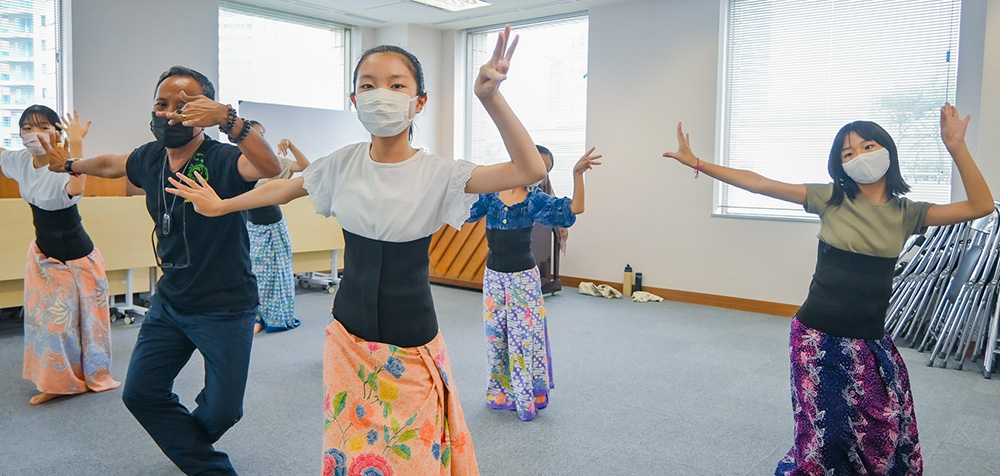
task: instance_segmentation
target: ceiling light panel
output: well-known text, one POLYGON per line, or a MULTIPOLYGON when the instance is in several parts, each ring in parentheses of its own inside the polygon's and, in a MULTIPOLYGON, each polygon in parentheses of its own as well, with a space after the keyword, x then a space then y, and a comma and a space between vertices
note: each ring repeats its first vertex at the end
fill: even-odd
POLYGON ((421 4, 453 12, 488 6, 491 4, 480 0, 411 0, 412 2, 421 4))

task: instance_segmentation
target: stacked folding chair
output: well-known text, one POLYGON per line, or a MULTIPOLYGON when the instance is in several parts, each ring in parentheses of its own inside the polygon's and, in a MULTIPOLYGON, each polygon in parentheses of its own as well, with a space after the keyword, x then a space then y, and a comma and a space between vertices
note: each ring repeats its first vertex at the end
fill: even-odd
POLYGON ((928 366, 936 364, 943 368, 952 360, 959 371, 968 357, 974 362, 984 356, 984 377, 990 378, 996 354, 1000 354, 998 336, 1000 316, 997 296, 1000 289, 1000 275, 997 271, 1000 258, 1000 217, 996 210, 993 214, 979 220, 942 227, 932 227, 920 238, 910 242, 900 257, 893 285, 893 293, 886 319, 886 329, 894 339, 902 339, 922 352, 930 351, 928 366))

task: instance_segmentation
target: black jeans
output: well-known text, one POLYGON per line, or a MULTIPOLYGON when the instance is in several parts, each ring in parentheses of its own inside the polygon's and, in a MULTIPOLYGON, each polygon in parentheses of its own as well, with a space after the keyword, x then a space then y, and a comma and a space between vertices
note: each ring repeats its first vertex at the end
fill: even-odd
POLYGON ((226 453, 215 450, 212 445, 241 418, 253 335, 253 322, 257 309, 189 313, 180 311, 164 303, 154 295, 138 336, 131 358, 123 392, 123 400, 126 406, 171 461, 188 475, 237 475, 226 453), (203 355, 205 364, 205 386, 196 398, 197 408, 192 412, 182 405, 172 389, 175 378, 188 361, 196 348, 203 355))

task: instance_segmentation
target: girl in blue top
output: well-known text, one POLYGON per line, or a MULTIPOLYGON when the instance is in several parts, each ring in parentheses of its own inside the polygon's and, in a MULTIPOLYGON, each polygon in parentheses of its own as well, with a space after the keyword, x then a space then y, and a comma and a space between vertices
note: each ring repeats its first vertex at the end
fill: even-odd
POLYGON ((487 398, 490 408, 516 410, 521 420, 528 421, 535 417, 537 410, 547 407, 549 390, 553 387, 550 363, 550 355, 539 273, 531 249, 531 236, 535 222, 551 227, 569 228, 575 221, 576 216, 584 211, 584 173, 600 163, 601 155, 594 155, 592 147, 574 166, 574 198, 555 198, 543 192, 534 185, 481 195, 471 209, 470 223, 486 217, 486 233, 489 249, 483 283, 483 299, 489 373, 487 398))

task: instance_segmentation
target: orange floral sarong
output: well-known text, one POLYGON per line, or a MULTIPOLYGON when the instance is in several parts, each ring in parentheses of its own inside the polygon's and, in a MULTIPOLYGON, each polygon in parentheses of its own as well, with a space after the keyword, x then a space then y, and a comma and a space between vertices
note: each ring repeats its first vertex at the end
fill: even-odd
POLYGON ((28 249, 24 288, 24 324, 25 340, 23 377, 32 381, 40 392, 55 394, 75 394, 90 391, 98 392, 116 388, 121 384, 111 377, 111 333, 108 287, 103 260, 99 251, 96 247, 89 255, 66 263, 44 256, 33 241, 28 249))
POLYGON ((429 343, 421 347, 404 348, 382 343, 365 341, 347 332, 335 319, 327 328, 323 364, 325 399, 324 451, 321 475, 326 476, 348 476, 378 474, 383 476, 430 475, 474 476, 479 474, 473 446, 451 377, 451 368, 441 332, 429 343))

